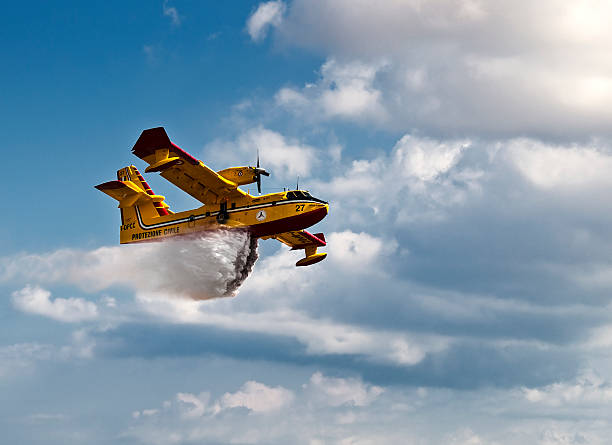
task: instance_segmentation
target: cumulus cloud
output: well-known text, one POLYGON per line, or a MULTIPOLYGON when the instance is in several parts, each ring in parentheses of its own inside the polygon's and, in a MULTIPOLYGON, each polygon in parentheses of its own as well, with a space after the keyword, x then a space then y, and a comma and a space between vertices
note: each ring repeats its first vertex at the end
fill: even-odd
POLYGON ((265 38, 270 27, 277 27, 281 24, 286 7, 283 1, 269 1, 258 5, 257 9, 251 14, 247 21, 247 30, 252 40, 256 42, 260 42, 265 38))
MULTIPOLYGON (((145 274, 139 278, 122 259, 124 247, 99 249, 92 252, 61 251, 46 255, 21 255, 3 260, 2 279, 74 284, 96 292, 112 285, 126 285, 135 290, 138 318, 164 325, 202 327, 213 333, 231 333, 237 342, 251 334, 261 340, 291 343, 302 359, 355 363, 370 377, 387 368, 397 380, 453 386, 470 386, 493 379, 504 384, 539 384, 571 375, 582 358, 579 348, 566 352, 561 347, 589 334, 593 328, 607 325, 605 281, 595 292, 578 278, 584 274, 579 265, 596 260, 607 265, 606 243, 588 223, 603 214, 599 206, 582 213, 579 225, 560 217, 580 207, 593 192, 589 187, 582 199, 564 200, 564 191, 540 186, 519 169, 517 151, 533 149, 528 138, 489 144, 476 140, 443 140, 405 135, 394 144, 390 153, 355 160, 328 182, 320 181, 318 188, 327 190, 335 217, 326 219, 329 258, 323 263, 305 270, 293 267, 302 252, 292 252, 283 246, 259 262, 237 300, 201 303, 172 299, 175 294, 194 288, 209 271, 199 267, 208 251, 197 254, 189 272, 158 276, 156 267, 167 267, 165 256, 184 258, 198 246, 188 245, 166 252, 167 246, 145 246, 138 266, 145 274), (498 237, 501 229, 521 227, 522 237, 498 237), (530 363, 523 372, 510 375, 503 370, 520 362, 530 363), (480 375, 483 369, 495 366, 498 371, 480 375), (154 247, 165 249, 154 256, 147 250, 154 247), (544 365, 555 357, 560 361, 550 368, 544 365)), ((568 150, 567 146, 535 145, 538 150, 568 150)), ((123 353, 139 354, 140 345, 132 341, 123 353)), ((570 146, 571 150, 588 153, 592 146, 570 146)), ((263 347, 262 357, 280 359, 263 347)), ((194 353, 215 349, 212 345, 202 345, 194 353)), ((296 360, 295 355, 281 353, 281 360, 296 360)), ((130 333, 128 328, 116 331, 116 336, 130 333)), ((232 262, 221 261, 221 270, 232 262)))
MULTIPOLYGON (((259 261, 237 300, 200 303, 171 298, 194 288, 214 269, 200 267, 211 253, 191 244, 169 249, 162 245, 143 246, 138 268, 144 275, 134 274, 124 246, 85 252, 67 250, 44 255, 20 255, 2 260, 2 280, 74 284, 96 292, 113 285, 126 285, 135 291, 137 319, 182 329, 195 326, 217 335, 231 334, 240 348, 227 354, 241 355, 242 341, 250 335, 257 337, 263 347, 250 353, 273 360, 301 360, 331 362, 345 368, 356 364, 369 379, 385 370, 398 381, 469 387, 493 380, 502 385, 538 385, 571 376, 583 358, 581 346, 571 346, 597 328, 609 324, 607 284, 602 276, 598 289, 585 273, 585 265, 609 266, 606 237, 598 220, 609 217, 602 206, 585 207, 598 181, 605 185, 604 175, 586 187, 571 187, 577 199, 565 199, 566 191, 558 187, 544 187, 521 169, 533 161, 521 151, 546 153, 546 159, 558 159, 549 153, 599 153, 600 159, 587 154, 585 164, 606 158, 605 145, 552 145, 525 138, 491 144, 475 139, 442 140, 405 134, 391 148, 389 153, 353 160, 328 181, 320 180, 316 187, 327 192, 334 217, 326 219, 329 257, 321 264, 304 270, 293 267, 302 254, 283 247, 259 261), (167 267, 167 255, 184 264, 186 272, 176 272, 170 277, 156 272, 167 267), (296 354, 271 352, 270 344, 291 344, 296 354), (516 363, 529 363, 520 374, 506 371, 516 363), (581 209, 579 221, 563 216, 581 209), (150 248, 163 249, 151 256, 150 248), (499 234, 522 233, 520 237, 499 234)), ((167 353, 128 339, 123 354, 162 354, 167 353)), ((96 336, 103 348, 114 335, 130 335, 129 326, 96 336)), ((207 344, 194 346, 194 353, 224 352, 207 344)), ((225 258, 219 270, 232 270, 225 258)), ((596 341, 606 344, 603 330, 596 341)), ((124 312, 124 322, 136 320, 124 312)), ((554 166, 539 172, 556 171, 554 166)))
POLYGON ((541 405, 566 408, 577 405, 604 406, 608 406, 612 400, 612 383, 600 377, 591 370, 586 370, 573 381, 563 382, 558 382, 538 388, 523 388, 522 391, 525 399, 532 403, 541 405))
POLYGON ((205 147, 207 158, 224 166, 235 164, 242 165, 245 159, 252 159, 254 165, 258 149, 261 159, 261 165, 271 171, 275 178, 295 180, 298 175, 303 177, 309 175, 317 160, 317 151, 314 147, 286 137, 279 133, 263 127, 259 126, 244 131, 235 141, 216 140, 205 147))
POLYGON ((311 376, 310 381, 305 387, 308 391, 312 391, 313 395, 324 403, 333 406, 349 405, 361 407, 368 405, 384 392, 382 387, 364 384, 361 380, 352 378, 351 379, 326 377, 322 373, 318 372, 311 376))
POLYGON ((258 382, 253 381, 249 381, 244 384, 240 390, 234 393, 225 393, 220 400, 220 405, 224 408, 244 407, 255 413, 265 413, 279 410, 290 404, 294 397, 293 393, 289 390, 280 386, 274 387, 270 387, 258 382))
POLYGON ((607 147, 587 146, 556 146, 532 140, 519 139, 508 142, 508 148, 512 160, 520 172, 532 183, 540 188, 567 191, 575 191, 586 188, 607 187, 612 186, 612 179, 609 173, 612 169, 612 158, 607 147))
POLYGON ((194 418, 201 417, 205 412, 206 407, 210 398, 210 394, 208 392, 204 392, 197 396, 193 394, 187 393, 178 393, 176 396, 176 400, 181 403, 182 409, 182 416, 186 418, 194 418))
MULTIPOLYGON (((383 263, 396 248, 392 241, 385 242, 368 234, 345 231, 329 234, 330 246, 337 246, 339 256, 332 261, 333 269, 322 272, 316 269, 303 272, 299 281, 293 253, 282 245, 277 254, 265 259, 252 283, 242 289, 248 295, 260 295, 256 305, 245 298, 243 303, 229 306, 220 302, 198 303, 188 299, 176 299, 177 295, 201 296, 202 292, 213 293, 215 288, 207 288, 209 275, 213 285, 221 280, 220 296, 225 292, 226 273, 234 270, 232 257, 225 250, 236 253, 232 245, 227 245, 217 235, 210 239, 151 244, 140 246, 128 246, 128 256, 124 247, 102 248, 90 252, 66 250, 44 255, 25 255, 5 260, 4 279, 35 278, 42 282, 75 284, 86 290, 100 291, 116 285, 126 285, 134 290, 139 312, 166 323, 205 326, 228 331, 267 335, 296 340, 304 349, 305 354, 313 356, 336 356, 349 355, 362 356, 364 360, 401 366, 411 366, 422 361, 429 352, 443 350, 448 342, 442 336, 416 335, 398 330, 375 330, 348 323, 341 323, 326 317, 313 317, 294 307, 301 297, 296 291, 296 282, 304 290, 314 291, 321 283, 343 274, 349 276, 359 269, 384 276, 384 270, 376 263, 383 263), (285 296, 280 304, 273 302, 279 294, 285 296), (169 264, 173 265, 172 274, 165 274, 169 264), (205 242, 204 249, 198 242, 205 242)), ((66 321, 91 320, 98 307, 94 303, 77 300, 49 299, 50 293, 41 288, 27 288, 14 294, 14 302, 20 309, 40 313, 66 321)), ((85 338, 81 347, 82 355, 91 355, 96 347, 85 338)), ((124 311, 117 320, 128 321, 131 315, 124 311)))
POLYGON ((446 208, 461 204, 468 196, 479 193, 481 178, 484 173, 480 165, 469 166, 457 165, 471 145, 470 140, 458 140, 442 141, 409 135, 405 135, 395 145, 389 155, 384 154, 372 159, 356 159, 342 172, 336 173, 329 182, 315 182, 316 188, 327 192, 327 198, 332 201, 335 211, 346 212, 350 223, 366 226, 371 224, 373 220, 386 220, 386 224, 397 222, 403 223, 424 219, 439 219, 444 217, 446 208))
MULTIPOLYGON (((271 387, 257 381, 246 381, 237 392, 227 392, 217 399, 213 400, 209 391, 204 391, 199 394, 185 393, 177 393, 175 405, 179 410, 180 417, 184 419, 195 419, 205 417, 213 417, 218 415, 222 412, 234 408, 246 408, 249 412, 265 414, 274 413, 291 404, 294 398, 293 392, 281 386, 271 387)), ((166 402, 161 410, 153 409, 138 411, 135 419, 142 415, 155 415, 172 407, 172 402, 166 402)))
POLYGON ((338 269, 348 269, 354 272, 359 270, 363 270, 374 274, 376 270, 375 263, 385 257, 389 257, 397 248, 397 243, 392 240, 386 240, 375 237, 365 232, 357 233, 348 230, 340 232, 333 232, 328 237, 328 249, 333 249, 333 255, 330 259, 338 269))
POLYGON ((321 77, 316 84, 308 84, 300 90, 288 87, 283 88, 277 92, 275 99, 277 104, 293 112, 310 121, 331 118, 341 118, 349 120, 365 121, 370 120, 382 122, 388 119, 387 112, 382 103, 382 93, 374 86, 375 75, 385 67, 385 63, 367 64, 359 61, 343 64, 334 59, 330 59, 321 68, 321 77))
MULTIPOLYGON (((332 377, 317 371, 302 385, 291 388, 277 387, 291 393, 293 402, 278 409, 255 412, 247 407, 224 407, 222 401, 225 396, 215 397, 207 390, 198 395, 184 393, 156 408, 154 416, 134 415, 125 436, 146 443, 187 443, 191 442, 252 443, 264 442, 274 444, 289 443, 306 444, 332 443, 343 444, 382 444, 401 443, 473 445, 567 444, 574 443, 604 444, 612 428, 608 418, 609 408, 601 406, 580 419, 567 417, 562 406, 553 406, 542 412, 542 404, 534 404, 513 390, 502 391, 497 389, 455 392, 432 388, 421 390, 404 387, 378 387, 369 385, 358 378, 344 378, 332 377)), ((271 388, 263 382, 249 382, 263 388, 271 388)), ((240 390, 233 394, 241 393, 249 381, 240 390)))
POLYGON ((226 392, 215 400, 207 390, 199 394, 178 393, 173 402, 165 402, 161 408, 147 410, 156 412, 155 426, 143 415, 144 411, 137 411, 132 415, 133 424, 128 435, 144 441, 150 441, 150 428, 166 437, 171 432, 176 435, 177 443, 186 440, 243 442, 256 443, 263 439, 270 444, 288 441, 295 443, 308 443, 317 438, 338 440, 350 436, 351 422, 379 396, 384 393, 383 389, 366 384, 357 378, 345 379, 327 377, 317 371, 306 384, 294 391, 281 386, 272 387, 258 381, 246 381, 237 392, 226 392), (325 427, 314 432, 310 424, 322 415, 321 420, 325 417, 337 419, 331 428, 325 427), (269 426, 265 428, 265 436, 258 433, 263 422, 269 426))
POLYGON ((611 69, 604 56, 612 45, 612 34, 600 18, 611 12, 608 2, 597 0, 563 4, 550 0, 535 3, 525 1, 511 6, 503 1, 452 0, 385 2, 373 10, 369 2, 346 0, 336 2, 296 0, 290 3, 285 19, 278 25, 276 37, 281 44, 309 48, 328 58, 321 71, 333 64, 349 67, 359 64, 372 67, 383 57, 387 61, 384 73, 376 70, 359 85, 354 83, 326 84, 325 77, 312 88, 280 90, 277 96, 279 103, 294 111, 314 102, 325 106, 325 96, 338 101, 330 102, 327 117, 350 114, 374 107, 379 110, 367 116, 366 123, 404 131, 417 127, 428 134, 465 135, 547 135, 570 138, 581 137, 595 133, 608 135, 612 116, 607 106, 612 97, 611 69))
POLYGON ((45 316, 63 322, 79 322, 92 320, 98 318, 98 309, 95 303, 79 298, 59 298, 51 299, 51 292, 39 287, 27 286, 20 290, 13 292, 12 299, 14 306, 18 309, 24 312, 45 316))
MULTIPOLYGON (((230 331, 266 335, 297 340, 302 347, 304 355, 321 356, 333 356, 358 355, 369 361, 410 367, 422 361, 428 352, 443 350, 449 342, 442 337, 434 336, 411 335, 404 332, 366 329, 328 319, 313 318, 290 307, 271 309, 267 309, 258 305, 254 307, 248 301, 244 303, 245 311, 238 305, 231 308, 215 304, 206 304, 163 298, 151 298, 140 296, 139 300, 143 311, 163 321, 201 326, 207 326, 230 331)), ((279 293, 267 291, 268 297, 279 293)), ((288 300, 284 305, 292 305, 288 300)), ((266 304, 264 299, 260 304, 266 304)))

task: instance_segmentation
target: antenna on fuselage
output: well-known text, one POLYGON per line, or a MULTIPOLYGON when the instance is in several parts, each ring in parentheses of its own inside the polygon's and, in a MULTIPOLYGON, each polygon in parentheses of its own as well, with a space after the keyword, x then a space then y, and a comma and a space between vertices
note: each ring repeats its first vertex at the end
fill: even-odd
POLYGON ((299 174, 297 177, 296 186, 296 190, 299 190, 299 174))

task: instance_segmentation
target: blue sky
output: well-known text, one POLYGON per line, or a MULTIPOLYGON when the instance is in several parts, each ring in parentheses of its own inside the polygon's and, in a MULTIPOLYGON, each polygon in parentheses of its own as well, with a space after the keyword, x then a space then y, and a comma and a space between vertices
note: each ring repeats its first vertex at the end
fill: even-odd
MULTIPOLYGON (((6 213, 0 234, 0 428, 7 443, 176 444, 205 443, 406 444, 606 444, 612 433, 612 357, 610 172, 612 168, 612 70, 608 62, 612 39, 607 20, 612 11, 608 2, 455 0, 365 2, 352 1, 176 2, 26 3, 7 5, 0 20, 2 132, 5 136, 3 186, 6 213), (195 302, 184 295, 219 285, 229 274, 224 254, 236 251, 244 240, 225 236, 189 245, 117 247, 119 216, 112 201, 93 188, 130 163, 144 167, 129 151, 143 129, 163 125, 175 143, 216 169, 253 162, 259 146, 263 166, 273 173, 264 183, 265 192, 299 184, 330 203, 330 215, 315 228, 329 239, 327 260, 304 270, 293 267, 299 255, 272 241, 261 242, 255 268, 235 297, 195 302)), ((155 175, 148 182, 178 211, 198 204, 155 175)))

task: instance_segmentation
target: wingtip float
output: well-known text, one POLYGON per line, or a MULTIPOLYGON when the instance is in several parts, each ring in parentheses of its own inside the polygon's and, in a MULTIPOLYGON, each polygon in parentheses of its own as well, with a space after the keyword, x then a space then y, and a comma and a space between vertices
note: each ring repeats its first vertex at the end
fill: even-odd
POLYGON ((159 172, 163 177, 202 203, 200 208, 175 213, 171 211, 163 196, 155 194, 136 167, 131 165, 117 171, 117 180, 106 182, 94 187, 118 201, 121 215, 120 243, 124 244, 167 239, 171 237, 194 234, 220 228, 248 230, 255 237, 265 239, 274 238, 292 248, 305 251, 305 257, 297 262, 295 266, 305 266, 317 263, 326 257, 327 253, 317 253, 317 248, 327 245, 323 233, 313 235, 304 230, 320 221, 327 215, 329 208, 328 203, 313 197, 305 190, 293 190, 254 196, 242 190, 238 186, 255 183, 261 191, 261 175, 269 176, 268 172, 259 166, 259 156, 257 166, 233 167, 216 172, 171 142, 164 128, 158 127, 143 131, 132 150, 133 154, 148 163, 145 173, 159 172))

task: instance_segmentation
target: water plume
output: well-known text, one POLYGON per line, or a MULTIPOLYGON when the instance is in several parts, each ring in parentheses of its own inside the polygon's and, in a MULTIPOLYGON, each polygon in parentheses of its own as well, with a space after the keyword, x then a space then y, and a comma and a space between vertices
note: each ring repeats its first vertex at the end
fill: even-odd
POLYGON ((117 285, 128 287, 139 293, 150 293, 186 297, 199 300, 235 296, 240 286, 249 275, 257 258, 257 240, 246 231, 235 229, 220 229, 191 236, 184 236, 157 242, 99 248, 91 251, 64 249, 43 255, 24 254, 0 259, 0 281, 9 282, 16 279, 32 281, 38 283, 68 282, 88 291, 99 291, 117 285))

